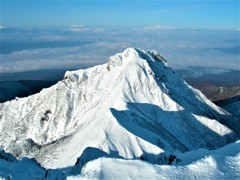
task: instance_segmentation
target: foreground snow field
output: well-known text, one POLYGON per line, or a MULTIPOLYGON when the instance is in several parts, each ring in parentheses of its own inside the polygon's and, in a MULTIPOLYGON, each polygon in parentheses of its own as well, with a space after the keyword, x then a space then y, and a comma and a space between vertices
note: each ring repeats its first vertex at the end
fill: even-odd
MULTIPOLYGON (((146 166, 154 175, 150 178, 162 178, 157 172, 166 169, 166 173, 172 168, 186 173, 190 165, 176 166, 160 166, 188 160, 192 156, 181 158, 183 154, 202 148, 211 149, 211 150, 220 148, 239 139, 240 127, 239 119, 211 102, 199 91, 190 86, 173 72, 163 57, 155 51, 148 51, 132 48, 128 48, 123 52, 109 58, 109 63, 84 70, 70 71, 66 72, 64 79, 55 85, 27 98, 20 98, 0 104, 0 149, 4 150, 3 154, 6 156, 5 152, 10 153, 19 160, 24 157, 32 158, 35 165, 39 166, 45 178, 62 177, 79 174, 82 168, 82 177, 98 178, 105 173, 107 179, 112 167, 119 168, 118 172, 113 172, 111 178, 117 177, 121 169, 127 166, 125 177, 129 172, 134 177, 139 178, 145 175, 143 170, 131 172, 127 169, 146 166), (49 171, 45 169, 56 169, 49 171)), ((224 167, 228 168, 229 159, 216 157, 211 154, 212 161, 223 162, 224 167)), ((192 165, 203 167, 203 164, 214 166, 207 157, 202 159, 192 165)), ((16 173, 10 167, 2 166, 6 170, 1 170, 3 176, 5 172, 16 173)), ((232 159, 238 159, 239 157, 236 152, 232 159)), ((217 167, 216 172, 222 172, 222 169, 217 167)), ((25 163, 17 160, 17 164, 25 163)), ((239 142, 236 146, 239 152, 239 142)), ((25 172, 31 174, 32 170, 25 172)))
POLYGON ((155 165, 145 162, 137 160, 129 160, 106 158, 101 158, 88 163, 82 170, 82 175, 68 177, 69 180, 82 179, 151 179, 172 180, 176 180, 183 179, 181 180, 192 179, 214 179, 219 180, 223 179, 236 180, 240 178, 240 141, 229 145, 214 151, 209 151, 203 149, 182 154, 183 161, 177 165, 170 166, 168 165, 155 165))
POLYGON ((15 179, 53 179, 57 178, 62 179, 66 178, 70 180, 85 179, 161 179, 165 180, 206 179, 226 180, 227 179, 236 180, 240 178, 240 141, 237 141, 219 149, 210 151, 205 149, 200 149, 196 151, 192 151, 178 155, 181 160, 178 164, 172 165, 158 165, 138 160, 128 160, 112 158, 101 158, 88 162, 82 169, 80 175, 80 169, 77 173, 73 171, 78 167, 73 167, 66 169, 46 170, 34 161, 25 158, 20 161, 13 158, 4 159, 0 155, 0 179, 8 179, 6 178, 15 179))

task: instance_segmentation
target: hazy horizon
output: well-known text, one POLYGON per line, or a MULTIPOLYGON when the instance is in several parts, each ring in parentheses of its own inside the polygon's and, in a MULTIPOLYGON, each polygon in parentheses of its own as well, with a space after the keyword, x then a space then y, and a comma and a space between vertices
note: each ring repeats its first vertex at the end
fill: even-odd
POLYGON ((206 68, 218 72, 235 70, 239 70, 240 43, 239 28, 239 2, 234 0, 232 1, 199 1, 195 0, 187 1, 131 1, 127 0, 123 1, 88 1, 82 0, 78 1, 74 0, 69 1, 47 0, 42 1, 12 0, 0 0, 0 6, 1 11, 0 16, 0 73, 9 73, 33 71, 48 69, 78 69, 84 67, 89 67, 100 64, 106 63, 109 57, 129 47, 135 47, 147 50, 156 50, 168 60, 170 67, 177 69, 206 68))

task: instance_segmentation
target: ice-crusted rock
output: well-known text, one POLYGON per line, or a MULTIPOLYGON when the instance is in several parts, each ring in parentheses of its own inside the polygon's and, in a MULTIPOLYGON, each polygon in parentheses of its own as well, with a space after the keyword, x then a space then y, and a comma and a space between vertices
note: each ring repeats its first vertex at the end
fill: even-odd
POLYGON ((55 85, 27 98, 22 98, 0 104, 0 148, 19 157, 26 156, 30 158, 35 158, 44 168, 60 168, 74 165, 78 158, 84 158, 82 153, 88 154, 87 150, 91 147, 91 155, 93 150, 100 151, 110 157, 115 157, 127 159, 139 159, 143 158, 153 163, 164 163, 162 157, 166 157, 177 151, 184 152, 201 148, 215 149, 239 138, 235 132, 239 129, 239 124, 233 121, 228 113, 211 102, 199 91, 190 86, 173 72, 163 57, 155 51, 146 51, 135 48, 128 48, 123 52, 109 58, 109 63, 83 70, 71 71, 66 72, 64 79, 55 85))

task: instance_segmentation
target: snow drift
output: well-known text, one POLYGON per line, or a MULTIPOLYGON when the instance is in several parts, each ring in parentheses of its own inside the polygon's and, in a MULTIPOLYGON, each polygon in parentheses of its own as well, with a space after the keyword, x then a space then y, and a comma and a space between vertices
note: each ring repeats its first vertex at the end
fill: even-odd
POLYGON ((139 160, 128 160, 112 158, 107 158, 103 157, 89 162, 82 168, 81 173, 76 164, 76 166, 63 169, 47 170, 43 168, 33 160, 25 158, 21 160, 17 160, 9 154, 3 153, 0 152, 0 179, 72 179, 70 180, 79 179, 129 179, 130 176, 133 179, 161 179, 165 180, 194 179, 240 179, 240 142, 238 141, 230 144, 219 149, 210 151, 205 149, 200 149, 196 151, 191 151, 182 154, 178 154, 181 160, 178 164, 172 165, 155 165, 139 160))
POLYGON ((45 168, 62 168, 72 166, 79 162, 83 165, 90 161, 100 157, 111 157, 125 159, 139 159, 158 164, 167 164, 170 157, 174 157, 178 153, 202 148, 215 149, 237 140, 239 131, 239 123, 228 113, 211 102, 199 91, 193 88, 180 78, 169 68, 165 59, 155 51, 148 51, 132 48, 128 48, 123 52, 109 58, 109 63, 84 70, 70 71, 66 72, 64 79, 48 89, 43 89, 40 93, 24 98, 18 98, 0 105, 0 148, 12 154, 18 158, 26 157, 35 159, 45 168))
POLYGON ((77 176, 72 176, 68 177, 69 180, 86 179, 153 179, 169 180, 202 179, 236 179, 236 180, 240 178, 240 146, 239 142, 236 142, 214 151, 209 151, 202 149, 198 151, 189 152, 189 153, 182 154, 183 158, 182 162, 177 165, 172 166, 166 165, 162 165, 162 166, 150 164, 149 163, 137 160, 127 160, 108 158, 101 158, 88 163, 82 170, 82 174, 77 176))

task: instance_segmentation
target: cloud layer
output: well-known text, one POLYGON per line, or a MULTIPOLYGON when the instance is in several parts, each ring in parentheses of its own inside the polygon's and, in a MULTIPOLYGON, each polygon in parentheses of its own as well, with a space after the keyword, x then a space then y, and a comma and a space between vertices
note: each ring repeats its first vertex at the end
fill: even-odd
POLYGON ((152 27, 111 29, 96 28, 92 28, 80 25, 76 25, 60 30, 46 30, 16 31, 13 33, 8 33, 8 31, 3 31, 3 36, 2 41, 15 42, 19 43, 28 41, 37 44, 44 41, 47 45, 43 47, 37 46, 32 49, 27 49, 15 51, 7 54, 1 54, 0 63, 0 73, 19 72, 42 69, 75 68, 77 69, 83 66, 92 66, 98 64, 106 63, 109 56, 122 51, 128 47, 136 47, 144 49, 155 49, 169 61, 170 66, 176 69, 182 69, 190 67, 210 67, 228 70, 235 70, 239 68, 239 52, 235 51, 232 53, 231 49, 239 49, 239 40, 238 31, 201 30, 185 29, 177 29, 157 25, 152 27), (55 42, 68 43, 68 46, 52 47, 50 42, 55 42))

